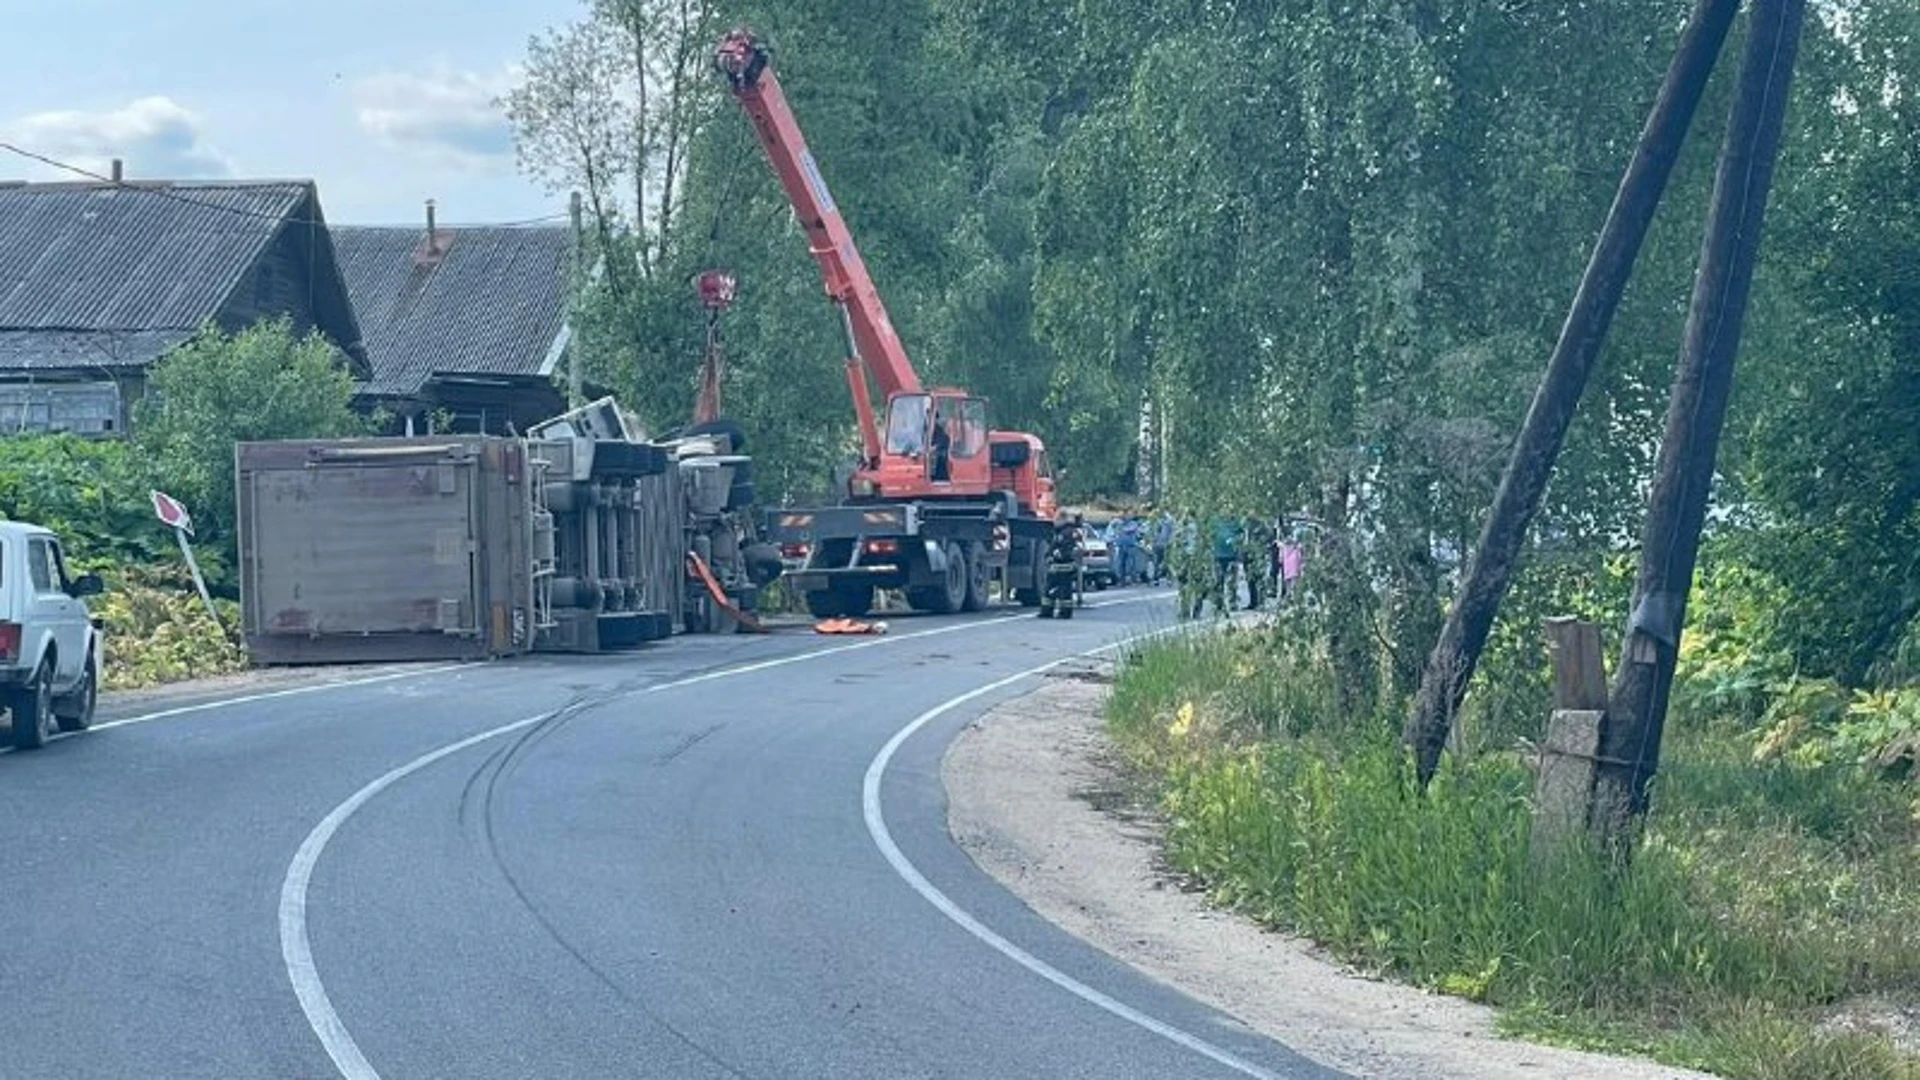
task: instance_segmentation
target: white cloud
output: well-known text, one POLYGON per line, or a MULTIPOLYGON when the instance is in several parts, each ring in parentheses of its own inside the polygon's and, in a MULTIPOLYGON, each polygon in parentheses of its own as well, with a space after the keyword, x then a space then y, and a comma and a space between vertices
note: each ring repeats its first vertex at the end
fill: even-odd
MULTIPOLYGON (((207 142, 202 117, 165 96, 149 96, 111 111, 62 110, 30 114, 6 124, 4 129, 21 147, 96 173, 106 173, 112 158, 122 158, 129 178, 181 179, 223 177, 231 174, 230 162, 207 142)), ((65 179, 78 179, 73 174, 42 169, 46 174, 65 179)))
POLYGON ((511 68, 494 74, 458 70, 441 63, 430 73, 392 72, 363 77, 353 85, 359 125, 391 146, 413 151, 471 170, 510 170, 515 146, 507 118, 496 102, 514 82, 511 68))

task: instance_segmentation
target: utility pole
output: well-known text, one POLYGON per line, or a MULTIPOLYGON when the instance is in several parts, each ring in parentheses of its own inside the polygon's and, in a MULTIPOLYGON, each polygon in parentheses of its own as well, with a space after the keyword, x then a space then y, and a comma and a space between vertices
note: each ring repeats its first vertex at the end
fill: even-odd
POLYGON ((1427 665, 1402 737, 1415 751, 1418 780, 1424 786, 1437 770, 1451 727, 1509 583, 1530 523, 1537 512, 1576 407, 1606 338, 1607 332, 1739 4, 1739 0, 1698 0, 1642 131, 1510 458, 1458 595, 1427 665))
MULTIPOLYGON (((573 236, 570 266, 571 288, 570 304, 576 308, 580 299, 584 273, 582 257, 584 235, 582 197, 578 191, 573 191, 569 201, 569 213, 573 236)), ((584 404, 582 361, 582 349, 579 342, 570 340, 568 348, 568 407, 572 410, 584 404)))
POLYGON ((1625 823, 1646 809, 1648 784, 1657 769, 1668 699, 1733 376, 1805 15, 1805 0, 1752 0, 1748 38, 1717 171, 1679 368, 1675 377, 1642 544, 1641 560, 1621 663, 1611 690, 1598 751, 1592 821, 1606 834, 1623 837, 1625 823))

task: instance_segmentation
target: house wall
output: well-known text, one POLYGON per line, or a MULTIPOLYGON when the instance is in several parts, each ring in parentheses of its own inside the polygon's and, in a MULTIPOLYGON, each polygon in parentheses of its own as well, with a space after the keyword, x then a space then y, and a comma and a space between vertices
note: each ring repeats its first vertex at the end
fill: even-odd
POLYGON ((17 379, 0 381, 0 436, 68 432, 89 436, 112 438, 125 435, 131 428, 131 413, 140 396, 144 381, 133 375, 112 379, 76 379, 55 377, 26 380, 17 379))
POLYGON ((319 258, 319 252, 309 233, 317 227, 296 221, 283 226, 261 257, 240 280, 215 319, 227 332, 237 332, 261 320, 290 316, 296 334, 305 335, 317 325, 313 309, 314 262, 319 258))

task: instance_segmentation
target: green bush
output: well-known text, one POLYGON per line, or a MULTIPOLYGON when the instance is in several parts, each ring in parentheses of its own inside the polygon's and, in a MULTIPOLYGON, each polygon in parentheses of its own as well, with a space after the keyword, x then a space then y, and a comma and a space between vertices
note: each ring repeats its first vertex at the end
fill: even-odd
MULTIPOLYGON (((186 576, 136 571, 121 578, 93 606, 94 613, 104 621, 106 640, 103 686, 111 690, 131 689, 238 671, 247 667, 247 655, 210 617, 186 576)), ((238 606, 225 602, 215 603, 227 627, 238 626, 238 606)))
POLYGON ((165 558, 176 549, 173 540, 155 519, 147 496, 152 484, 145 458, 123 440, 88 440, 65 434, 0 438, 0 518, 42 525, 60 534, 72 561, 89 570, 119 564, 139 564, 165 558))
MULTIPOLYGON (((196 555, 212 589, 231 595, 235 538, 233 452, 236 441, 363 434, 371 424, 350 409, 354 385, 332 346, 319 336, 298 337, 283 319, 229 335, 211 327, 161 360, 150 372, 149 395, 139 406, 135 441, 84 439, 70 434, 0 438, 0 517, 43 525, 61 535, 76 571, 96 571, 108 578, 109 592, 91 606, 108 627, 106 687, 124 689, 233 671, 245 666, 245 655, 210 619, 190 582, 171 533, 154 519, 148 492, 157 487, 184 500, 195 517, 196 555)), ((221 600, 226 624, 237 627, 237 608, 221 600)))
POLYGON ((316 333, 298 337, 287 320, 263 322, 231 336, 211 327, 154 364, 135 427, 137 443, 165 490, 183 500, 194 515, 198 537, 216 559, 207 576, 216 587, 231 589, 226 569, 235 555, 234 446, 243 441, 335 437, 367 433, 373 424, 352 410, 353 381, 333 346, 316 333))
POLYGON ((1749 742, 1736 728, 1686 728, 1672 735, 1651 821, 1624 873, 1591 852, 1574 851, 1537 866, 1530 852, 1530 762, 1510 751, 1452 758, 1424 797, 1412 785, 1405 755, 1382 725, 1338 716, 1325 662, 1313 648, 1268 632, 1230 632, 1145 648, 1129 658, 1110 704, 1112 728, 1129 759, 1161 780, 1170 858, 1221 902, 1318 941, 1355 963, 1429 987, 1503 1006, 1510 1024, 1560 1040, 1648 1050, 1664 1060, 1750 1077, 1911 1077, 1916 1073, 1876 1037, 1826 1033, 1818 1025, 1828 1007, 1858 994, 1920 992, 1920 833, 1902 791, 1846 766, 1753 761, 1749 742))

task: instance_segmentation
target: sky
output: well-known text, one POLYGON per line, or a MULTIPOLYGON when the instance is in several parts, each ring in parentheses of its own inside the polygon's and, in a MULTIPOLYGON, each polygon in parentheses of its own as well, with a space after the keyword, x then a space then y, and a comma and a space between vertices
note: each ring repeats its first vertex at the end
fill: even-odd
MULTIPOLYGON (((584 0, 10 0, 0 2, 0 141, 100 173, 118 156, 128 179, 310 179, 316 181, 327 221, 343 224, 410 224, 424 221, 424 201, 433 198, 442 223, 508 222, 565 213, 565 193, 549 192, 517 170, 510 130, 493 100, 513 85, 530 36, 580 18, 584 0)), ((0 180, 81 179, 0 150, 0 180)))

